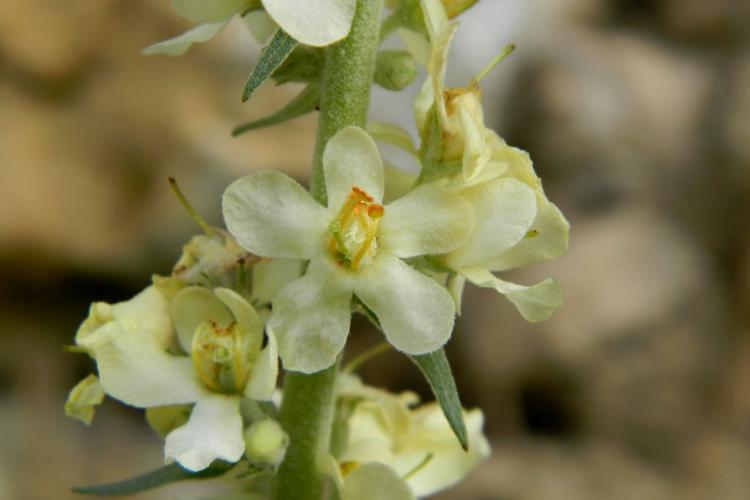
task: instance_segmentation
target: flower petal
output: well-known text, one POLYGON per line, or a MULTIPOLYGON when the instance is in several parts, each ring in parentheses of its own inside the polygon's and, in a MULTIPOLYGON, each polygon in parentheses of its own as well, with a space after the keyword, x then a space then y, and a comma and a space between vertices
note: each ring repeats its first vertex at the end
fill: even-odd
POLYGON ((185 425, 188 421, 194 405, 192 404, 181 404, 179 405, 172 405, 158 406, 146 408, 145 415, 148 424, 154 432, 162 438, 166 438, 167 435, 177 428, 185 425))
POLYGON ((298 259, 290 259, 277 258, 266 260, 256 263, 252 269, 253 276, 251 296, 251 300, 256 307, 270 304, 276 293, 284 286, 301 277, 303 269, 303 261, 298 259))
POLYGON ((84 346, 95 342, 96 332, 102 328, 106 330, 121 328, 114 323, 127 324, 129 329, 139 329, 150 333, 162 347, 167 348, 175 345, 174 334, 169 313, 169 304, 157 287, 149 286, 131 299, 111 305, 103 302, 92 303, 88 318, 82 323, 76 335, 76 344, 84 346))
POLYGON ((113 397, 133 406, 144 407, 195 402, 206 392, 194 375, 192 363, 189 357, 168 354, 165 350, 150 333, 127 323, 112 323, 113 328, 97 331, 95 339, 87 345, 96 360, 101 383, 107 393, 113 397))
POLYGON ((454 269, 470 266, 478 266, 506 251, 522 240, 527 233, 536 215, 536 199, 534 191, 522 182, 508 178, 501 178, 465 189, 462 193, 463 198, 468 201, 473 210, 475 223, 473 231, 465 245, 450 254, 447 259, 447 264, 454 269))
POLYGON ((426 465, 408 478, 407 482, 416 495, 420 497, 429 496, 454 484, 462 479, 480 462, 490 455, 489 445, 482 432, 483 416, 480 410, 465 411, 464 416, 469 437, 469 451, 464 451, 456 440, 440 408, 434 403, 414 410, 412 425, 413 432, 406 434, 400 444, 402 451, 396 458, 395 469, 402 473, 406 473, 422 461, 427 453, 433 453, 432 457, 426 465))
POLYGON ((486 268, 464 268, 459 271, 470 281, 479 287, 492 288, 504 295, 512 302, 527 321, 534 322, 543 321, 563 305, 562 292, 556 280, 550 278, 532 286, 524 286, 504 281, 491 274, 486 268))
POLYGON ((246 340, 249 346, 248 355, 253 356, 257 355, 261 349, 263 338, 264 325, 256 310, 251 306, 249 302, 236 292, 227 288, 216 288, 214 292, 217 298, 231 311, 233 318, 242 332, 247 336, 246 340))
POLYGON ((389 342, 397 349, 410 354, 421 354, 434 351, 447 342, 452 331, 455 310, 453 300, 447 290, 430 278, 416 271, 394 256, 381 253, 369 267, 365 269, 354 283, 355 293, 377 316, 389 342))
POLYGON ((242 420, 239 409, 239 397, 217 394, 210 394, 198 400, 187 423, 171 432, 166 438, 165 453, 166 458, 173 458, 183 467, 192 471, 197 471, 207 468, 216 458, 234 463, 240 459, 244 451, 244 445, 242 420))
POLYGON ((451 276, 448 278, 447 287, 454 301, 457 316, 461 316, 462 306, 462 296, 466 280, 466 278, 460 273, 451 273, 451 276))
POLYGON ((257 255, 268 257, 310 258, 321 251, 323 242, 323 235, 327 230, 329 215, 327 210, 314 201, 310 195, 296 182, 284 174, 277 172, 261 172, 238 179, 227 188, 223 196, 223 212, 225 221, 229 230, 243 247, 257 255))
POLYGON ((278 337, 280 354, 286 369, 308 373, 319 371, 332 365, 343 348, 349 332, 350 316, 351 289, 333 263, 324 258, 312 261, 305 275, 281 289, 273 301, 272 314, 268 322, 268 328, 278 337))
POLYGON ((214 321, 224 327, 233 321, 232 315, 211 290, 197 286, 183 288, 174 298, 171 305, 171 313, 172 321, 176 331, 179 342, 185 353, 190 354, 192 350, 193 336, 198 326, 208 321, 214 321))
POLYGON ((257 43, 264 44, 268 42, 278 27, 276 24, 264 10, 255 10, 244 14, 241 18, 243 22, 257 43))
POLYGON ((561 256, 567 251, 570 225, 559 209, 545 198, 543 194, 537 193, 537 199, 538 213, 530 228, 530 234, 516 245, 487 262, 488 269, 495 271, 500 271, 520 267, 534 263, 550 260, 561 256))
POLYGON ((432 37, 432 41, 433 47, 427 69, 432 84, 433 94, 439 115, 444 124, 447 119, 447 111, 443 91, 447 59, 451 41, 457 28, 457 24, 451 24, 442 32, 432 37))
POLYGON ((265 348, 261 351, 259 356, 256 360, 255 365, 245 388, 244 395, 250 399, 266 401, 271 400, 273 394, 275 389, 278 375, 278 346, 276 338, 273 332, 269 329, 267 333, 268 342, 265 348))
POLYGON ((179 15, 197 23, 208 23, 222 21, 227 19, 235 14, 245 10, 253 6, 255 0, 171 0, 172 6, 179 15))
POLYGON ((409 486, 390 466, 377 462, 369 462, 358 467, 345 478, 341 492, 342 500, 413 500, 416 499, 409 486))
POLYGON ((216 36, 227 25, 226 21, 221 22, 201 24, 189 30, 182 34, 154 44, 150 45, 142 50, 143 55, 165 55, 175 57, 183 55, 193 44, 206 42, 216 36))
MULTIPOLYGON (((391 417, 383 401, 366 399, 367 395, 362 395, 363 401, 357 403, 347 421, 346 445, 338 458, 342 462, 359 463, 374 461, 390 464, 394 463, 394 455, 398 438, 396 434, 398 430, 393 428, 391 417)), ((405 405, 400 405, 404 410, 408 413, 405 405)))
POLYGON ((395 146, 408 153, 413 157, 418 158, 418 151, 414 145, 413 140, 409 132, 405 130, 398 125, 386 122, 369 122, 367 125, 367 132, 373 139, 395 146))
POLYGON ((268 13, 279 26, 294 39, 303 44, 314 46, 324 46, 329 45, 346 37, 350 30, 355 10, 356 0, 262 0, 263 5, 268 13))
POLYGON ((385 182, 384 203, 389 203, 406 195, 414 185, 417 179, 417 175, 411 172, 399 168, 393 165, 389 161, 384 161, 385 182))
POLYGON ((79 382, 69 393, 68 398, 64 406, 66 416, 80 421, 87 425, 90 425, 94 416, 96 406, 101 404, 105 396, 105 392, 96 375, 90 374, 79 382))
MULTIPOLYGON (((481 107, 478 107, 478 112, 473 112, 472 107, 468 106, 461 106, 459 109, 459 116, 464 142, 464 151, 462 161, 462 172, 467 183, 471 183, 482 174, 484 169, 490 160, 492 155, 491 149, 485 140, 485 128, 483 118, 481 112, 481 107)), ((464 99, 466 100, 474 97, 473 96, 464 99)))
POLYGON ((470 206, 457 194, 437 184, 425 184, 410 192, 405 196, 386 206, 383 217, 380 222, 378 242, 382 249, 403 258, 420 255, 446 253, 459 247, 470 235, 473 225, 473 218, 470 206))
POLYGON ((431 48, 430 43, 427 37, 421 33, 404 28, 399 28, 397 31, 399 37, 407 50, 421 66, 426 67, 429 61, 431 48))
POLYGON ((327 143, 323 157, 323 162, 328 200, 328 207, 336 211, 343 205, 354 186, 364 190, 378 202, 382 201, 384 186, 384 176, 383 167, 379 152, 374 141, 365 131, 360 128, 351 126, 344 128, 335 134, 327 143))

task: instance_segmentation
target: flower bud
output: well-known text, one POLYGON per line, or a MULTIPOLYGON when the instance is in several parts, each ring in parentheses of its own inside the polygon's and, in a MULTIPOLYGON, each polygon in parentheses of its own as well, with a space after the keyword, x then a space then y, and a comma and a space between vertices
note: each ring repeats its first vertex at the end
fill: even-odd
POLYGON ((229 286, 235 283, 237 270, 248 262, 250 254, 238 245, 234 238, 226 232, 218 228, 212 228, 213 235, 197 235, 190 239, 188 243, 184 245, 182 255, 172 270, 172 277, 180 280, 183 284, 190 285, 198 284, 205 285, 208 278, 210 286, 229 286))
POLYGON ((407 52, 402 50, 385 50, 378 53, 376 63, 374 79, 377 84, 386 89, 396 91, 401 90, 407 86, 413 81, 417 74, 417 67, 416 62, 412 56, 407 52))
POLYGON ((256 463, 267 463, 275 466, 282 462, 289 440, 288 436, 283 430, 279 423, 272 419, 265 419, 253 423, 244 433, 245 447, 245 453, 250 461, 256 463))

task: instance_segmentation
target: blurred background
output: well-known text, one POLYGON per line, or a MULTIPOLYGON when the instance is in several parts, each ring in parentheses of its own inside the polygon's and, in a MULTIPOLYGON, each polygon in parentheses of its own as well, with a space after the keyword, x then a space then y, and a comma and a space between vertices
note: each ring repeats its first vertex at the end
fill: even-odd
MULTIPOLYGON (((557 261, 512 273, 507 277, 525 284, 556 275, 566 292, 566 306, 539 326, 525 323, 507 301, 489 291, 466 288, 465 309, 448 349, 465 405, 482 407, 495 452, 465 483, 437 498, 492 500, 750 499, 750 137, 750 2, 740 0, 484 0, 464 15, 450 59, 448 84, 462 86, 507 43, 516 42, 518 50, 483 81, 487 120, 512 144, 530 151, 550 197, 572 221, 570 253, 557 261)), ((240 90, 259 50, 242 26, 233 24, 216 40, 179 59, 142 57, 142 47, 187 29, 165 0, 3 0, 0 4, 0 416, 0 499, 67 499, 69 486, 121 479, 162 464, 162 441, 149 430, 139 411, 107 399, 90 429, 62 415, 68 389, 94 368, 86 356, 64 353, 92 300, 126 300, 147 284, 152 273, 167 274, 188 237, 198 231, 171 194, 166 177, 176 176, 190 200, 212 223, 220 224, 219 195, 234 177, 260 169, 281 169, 305 182, 313 147, 314 115, 234 139, 228 134, 232 126, 275 110, 299 90, 266 84, 247 105, 239 105, 240 90)), ((389 354, 361 370, 367 381, 393 389, 415 388, 428 398, 429 392, 416 369, 400 355, 389 354)), ((373 116, 414 130, 409 110, 417 82, 404 94, 375 90, 373 116)), ((137 498, 205 498, 217 486, 211 482, 160 489, 137 498)), ((353 337, 355 351, 377 342, 377 336, 359 319, 353 337)))

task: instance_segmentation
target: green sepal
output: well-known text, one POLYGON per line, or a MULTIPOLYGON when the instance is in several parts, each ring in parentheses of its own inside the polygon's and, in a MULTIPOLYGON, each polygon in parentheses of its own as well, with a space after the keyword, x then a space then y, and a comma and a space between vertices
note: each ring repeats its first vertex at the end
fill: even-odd
POLYGON ((286 59, 273 73, 270 77, 278 84, 290 82, 307 83, 320 82, 325 58, 325 52, 322 48, 302 46, 298 45, 289 55, 286 59))
POLYGON ((238 126, 232 130, 232 136, 237 136, 250 131, 266 127, 277 125, 304 115, 315 110, 319 106, 320 92, 319 84, 310 84, 299 94, 278 111, 270 115, 260 119, 248 122, 238 126))
POLYGON ((424 184, 437 181, 441 179, 453 177, 461 172, 462 164, 460 160, 450 161, 443 160, 443 144, 442 129, 438 113, 434 105, 428 116, 425 131, 422 135, 422 142, 419 154, 422 167, 418 178, 414 187, 424 184))
POLYGON ((159 487, 174 482, 185 480, 207 479, 217 477, 222 475, 234 467, 234 463, 216 460, 207 468, 201 471, 195 472, 188 471, 176 463, 166 465, 141 475, 122 481, 98 485, 73 487, 72 492, 80 494, 102 496, 121 496, 130 495, 159 487))
POLYGON ((267 79, 271 76, 276 69, 282 64, 296 46, 298 42, 285 33, 282 29, 276 31, 270 42, 263 50, 257 63, 253 69, 245 86, 242 96, 242 102, 247 101, 255 90, 267 79))
POLYGON ((468 450, 468 438, 461 404, 449 362, 443 348, 441 348, 431 353, 409 356, 419 367, 429 384, 450 426, 464 450, 468 450))

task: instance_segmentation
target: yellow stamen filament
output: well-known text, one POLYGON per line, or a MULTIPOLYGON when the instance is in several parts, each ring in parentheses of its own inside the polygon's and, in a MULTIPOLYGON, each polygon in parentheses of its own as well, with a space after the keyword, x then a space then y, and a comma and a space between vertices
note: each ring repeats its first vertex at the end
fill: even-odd
POLYGON ((200 381, 210 389, 218 392, 233 393, 241 391, 245 384, 248 376, 249 368, 243 358, 245 351, 241 346, 242 339, 235 321, 223 327, 212 321, 199 327, 194 336, 192 354, 193 366, 200 381))
POLYGON ((375 203, 373 198, 363 190, 357 187, 353 187, 351 192, 335 220, 331 223, 330 230, 332 236, 328 244, 328 250, 339 259, 342 264, 347 264, 351 270, 358 270, 366 256, 378 247, 376 241, 378 222, 384 212, 383 206, 375 203), (357 232, 363 233, 361 240, 353 235, 357 232))

